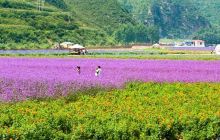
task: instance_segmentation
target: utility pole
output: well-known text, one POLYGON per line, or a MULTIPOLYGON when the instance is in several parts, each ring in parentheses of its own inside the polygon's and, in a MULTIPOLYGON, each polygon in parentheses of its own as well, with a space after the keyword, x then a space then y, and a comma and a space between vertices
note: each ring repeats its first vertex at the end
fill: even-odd
POLYGON ((37 10, 40 11, 40 0, 37 0, 37 10))
POLYGON ((38 11, 42 11, 44 7, 45 0, 37 0, 37 5, 38 11))
POLYGON ((37 10, 39 10, 39 0, 37 0, 37 10))
POLYGON ((37 7, 39 12, 41 10, 40 6, 41 8, 41 0, 37 0, 37 7))
POLYGON ((44 8, 45 0, 41 0, 41 10, 45 9, 44 8))

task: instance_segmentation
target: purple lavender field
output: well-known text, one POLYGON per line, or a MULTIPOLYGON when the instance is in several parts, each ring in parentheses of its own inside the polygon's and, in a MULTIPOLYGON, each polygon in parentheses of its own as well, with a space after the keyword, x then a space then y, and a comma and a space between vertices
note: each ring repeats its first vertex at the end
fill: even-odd
POLYGON ((107 87, 122 87, 124 83, 129 81, 138 80, 146 82, 150 81, 159 82, 220 82, 220 61, 200 61, 166 60, 127 60, 105 59, 68 59, 26 58, 0 58, 0 101, 15 101, 52 96, 63 96, 82 88, 86 87, 97 86, 97 85, 107 87), (95 69, 99 64, 102 68, 102 74, 98 77, 95 76, 95 69), (81 74, 79 75, 76 70, 76 66, 81 66, 81 74))
POLYGON ((215 49, 215 47, 170 47, 167 49, 172 50, 188 51, 214 51, 215 49))

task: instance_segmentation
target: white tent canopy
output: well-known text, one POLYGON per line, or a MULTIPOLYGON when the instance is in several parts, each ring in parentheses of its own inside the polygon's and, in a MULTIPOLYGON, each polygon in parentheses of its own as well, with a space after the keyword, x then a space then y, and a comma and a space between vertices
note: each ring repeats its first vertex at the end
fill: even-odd
POLYGON ((217 45, 215 49, 215 53, 218 55, 220 55, 220 44, 218 45, 217 45))
POLYGON ((74 44, 76 45, 69 46, 69 49, 83 49, 86 48, 78 44, 74 44))
POLYGON ((59 45, 74 45, 74 43, 70 42, 64 42, 59 45))

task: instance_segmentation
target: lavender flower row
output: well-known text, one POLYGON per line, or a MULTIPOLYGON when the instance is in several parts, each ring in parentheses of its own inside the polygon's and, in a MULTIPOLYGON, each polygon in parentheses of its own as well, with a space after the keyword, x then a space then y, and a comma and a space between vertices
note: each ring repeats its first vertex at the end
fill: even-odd
POLYGON ((172 50, 179 50, 182 51, 180 50, 185 51, 214 51, 215 49, 215 47, 170 47, 167 49, 172 50))
POLYGON ((128 81, 139 80, 146 82, 150 81, 159 82, 220 82, 220 61, 183 61, 175 60, 125 60, 103 59, 50 59, 42 58, 44 59, 20 58, 0 58, 0 101, 25 100, 31 98, 41 98, 59 95, 64 96, 81 88, 99 85, 105 87, 120 87, 128 81), (95 70, 97 66, 102 66, 102 71, 99 77, 95 77, 95 70), (80 75, 76 70, 76 66, 81 66, 81 71, 80 75))

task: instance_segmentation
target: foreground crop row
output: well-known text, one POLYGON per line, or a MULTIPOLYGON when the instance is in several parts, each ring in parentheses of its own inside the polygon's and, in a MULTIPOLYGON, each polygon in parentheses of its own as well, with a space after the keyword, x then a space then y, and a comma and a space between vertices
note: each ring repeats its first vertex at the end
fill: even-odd
POLYGON ((97 88, 93 88, 85 90, 80 93, 72 95, 55 100, 33 100, 12 104, 1 104, 0 109, 0 139, 7 139, 11 138, 24 139, 215 139, 220 136, 220 93, 219 84, 202 83, 186 84, 175 83, 171 84, 147 83, 129 83, 124 90, 120 89, 111 90, 102 90, 97 88))

